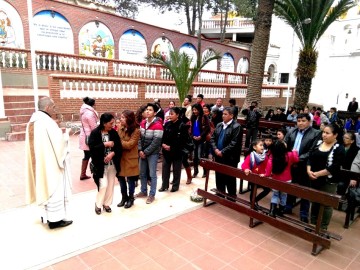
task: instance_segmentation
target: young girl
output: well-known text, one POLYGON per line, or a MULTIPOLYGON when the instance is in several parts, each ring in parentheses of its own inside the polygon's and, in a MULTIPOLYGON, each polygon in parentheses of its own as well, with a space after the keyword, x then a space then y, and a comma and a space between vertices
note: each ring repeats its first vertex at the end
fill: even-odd
POLYGON ((271 134, 267 134, 263 136, 264 140, 264 151, 265 151, 267 156, 270 158, 271 156, 271 151, 273 144, 273 138, 271 134))
MULTIPOLYGON (((266 176, 270 176, 271 172, 271 162, 269 158, 264 150, 264 144, 262 140, 258 139, 252 143, 251 150, 250 154, 247 155, 241 167, 244 171, 247 176, 251 172, 260 175, 261 177, 266 176)), ((262 192, 256 196, 255 201, 255 206, 258 207, 257 202, 264 198, 270 192, 270 188, 260 186, 258 187, 264 188, 262 192)), ((250 201, 253 193, 253 188, 251 186, 250 201)))
MULTIPOLYGON (((286 144, 283 140, 279 140, 273 145, 272 152, 272 177, 273 179, 285 182, 290 183, 292 179, 291 174, 291 168, 292 164, 299 162, 299 156, 297 151, 295 150, 288 152, 286 144)), ((286 204, 287 194, 283 192, 277 190, 273 190, 273 194, 271 199, 270 216, 275 217, 276 215, 278 201, 280 202, 279 207, 278 215, 283 217, 284 209, 286 204)))

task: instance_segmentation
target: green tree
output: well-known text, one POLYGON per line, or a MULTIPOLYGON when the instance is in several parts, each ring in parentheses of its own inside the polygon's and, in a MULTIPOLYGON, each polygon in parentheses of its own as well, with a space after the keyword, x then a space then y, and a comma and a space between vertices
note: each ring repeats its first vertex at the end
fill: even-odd
POLYGON ((141 3, 145 3, 149 4, 153 7, 158 9, 163 13, 167 11, 171 11, 179 13, 183 11, 185 12, 186 17, 186 21, 189 35, 195 35, 196 28, 196 19, 198 16, 198 5, 203 2, 205 1, 193 0, 179 0, 181 1, 173 0, 136 0, 141 3))
POLYGON ((253 42, 250 62, 250 66, 248 82, 247 93, 244 104, 243 103, 243 108, 247 107, 253 101, 257 101, 261 108, 261 98, 262 86, 264 74, 264 70, 267 53, 269 42, 272 19, 274 4, 275 0, 259 0, 255 19, 254 21, 255 25, 254 41, 253 42))
POLYGON ((106 4, 110 4, 111 2, 115 3, 116 7, 116 12, 122 16, 134 19, 137 13, 138 13, 138 9, 137 0, 133 1, 125 0, 93 0, 94 3, 106 4))
POLYGON ((170 51, 170 56, 168 59, 164 59, 161 55, 157 54, 149 55, 146 59, 149 64, 158 64, 168 69, 172 76, 175 82, 178 92, 181 105, 186 96, 189 92, 192 84, 198 74, 205 65, 211 61, 216 60, 221 58, 220 54, 210 51, 206 54, 204 56, 200 63, 196 63, 193 68, 191 68, 192 62, 192 58, 183 52, 184 53, 180 53, 178 50, 170 51))
POLYGON ((258 0, 234 0, 232 1, 238 14, 239 15, 246 18, 255 18, 257 5, 258 0))
POLYGON ((316 49, 316 45, 318 41, 330 25, 341 15, 354 6, 354 1, 350 0, 323 0, 319 1, 309 0, 277 0, 275 6, 275 14, 292 27, 301 44, 301 49, 299 55, 299 59, 295 74, 297 79, 296 86, 296 90, 294 102, 295 107, 303 108, 307 105, 311 90, 312 80, 315 76, 317 65, 318 52, 316 49), (307 24, 302 23, 308 18, 311 19, 311 23, 307 24))

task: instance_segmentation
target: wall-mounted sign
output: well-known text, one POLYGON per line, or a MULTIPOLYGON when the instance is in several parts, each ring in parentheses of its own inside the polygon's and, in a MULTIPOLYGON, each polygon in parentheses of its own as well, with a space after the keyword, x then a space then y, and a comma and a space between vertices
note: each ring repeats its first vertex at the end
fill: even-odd
POLYGON ((179 50, 180 53, 184 52, 185 53, 191 58, 192 58, 191 67, 194 67, 196 63, 197 59, 197 53, 196 49, 194 45, 190 43, 186 43, 182 45, 179 50))
POLYGON ((221 61, 220 66, 220 70, 224 72, 234 72, 235 68, 234 60, 233 56, 229 53, 225 53, 222 58, 221 61))
POLYGON ((0 1, 0 46, 5 47, 9 47, 25 49, 24 42, 24 34, 22 22, 20 17, 18 13, 11 5, 4 1, 0 1))
POLYGON ((54 52, 72 54, 74 53, 74 44, 73 33, 71 27, 69 23, 65 17, 59 13, 51 10, 45 10, 35 14, 33 21, 34 25, 34 30, 32 42, 32 46, 34 46, 35 50, 54 52))
POLYGON ((119 43, 119 60, 137 62, 145 62, 145 58, 147 55, 147 48, 145 39, 143 35, 139 32, 135 30, 131 29, 132 30, 127 30, 121 37, 119 43))
POLYGON ((165 38, 167 37, 164 37, 156 39, 152 46, 151 50, 151 54, 153 55, 155 54, 160 55, 162 56, 164 60, 168 60, 170 56, 170 51, 173 51, 174 49, 172 44, 169 39, 165 38))
POLYGON ((79 33, 79 51, 80 55, 85 56, 99 57, 111 59, 114 59, 115 55, 114 54, 114 40, 109 28, 102 23, 98 21, 93 21, 84 25, 81 29, 79 33))

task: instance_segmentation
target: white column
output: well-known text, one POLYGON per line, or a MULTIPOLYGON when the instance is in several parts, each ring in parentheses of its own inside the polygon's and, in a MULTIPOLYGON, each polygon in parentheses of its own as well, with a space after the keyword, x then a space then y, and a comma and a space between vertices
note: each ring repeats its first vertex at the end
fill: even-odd
POLYGON ((4 99, 3 96, 4 95, 3 91, 2 78, 2 73, 0 68, 0 120, 1 118, 5 118, 4 99))
POLYGON ((236 33, 233 33, 232 37, 232 41, 236 41, 236 33))
POLYGON ((28 12, 29 31, 29 35, 31 54, 32 76, 33 84, 34 95, 35 109, 37 112, 38 108, 37 106, 39 97, 38 90, 37 70, 36 68, 36 59, 35 50, 33 46, 32 45, 32 33, 34 33, 33 24, 33 19, 32 4, 32 0, 27 0, 28 12))

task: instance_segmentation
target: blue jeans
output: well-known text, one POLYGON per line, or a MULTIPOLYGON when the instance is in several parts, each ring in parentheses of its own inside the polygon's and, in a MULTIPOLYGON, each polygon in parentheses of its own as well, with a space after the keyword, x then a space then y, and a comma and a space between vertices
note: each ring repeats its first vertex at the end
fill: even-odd
POLYGON ((286 204, 287 197, 287 193, 282 192, 277 190, 273 190, 272 198, 271 199, 271 203, 278 204, 279 201, 280 203, 281 206, 285 206, 286 204))
POLYGON ((149 171, 151 182, 150 191, 149 196, 155 196, 156 192, 157 182, 157 176, 156 172, 159 153, 158 153, 147 156, 145 159, 140 158, 139 160, 140 172, 141 188, 141 192, 147 194, 147 169, 148 167, 149 171))
POLYGON ((138 176, 134 176, 126 177, 119 176, 118 178, 120 186, 121 192, 123 194, 127 194, 131 197, 133 197, 135 189, 135 183, 138 179, 138 176), (127 189, 129 189, 129 193, 128 191, 127 189), (127 182, 126 180, 127 177, 127 182))
POLYGON ((194 173, 196 172, 194 171, 198 172, 198 167, 201 157, 201 156, 203 152, 203 143, 200 143, 194 140, 194 157, 193 159, 194 173))

